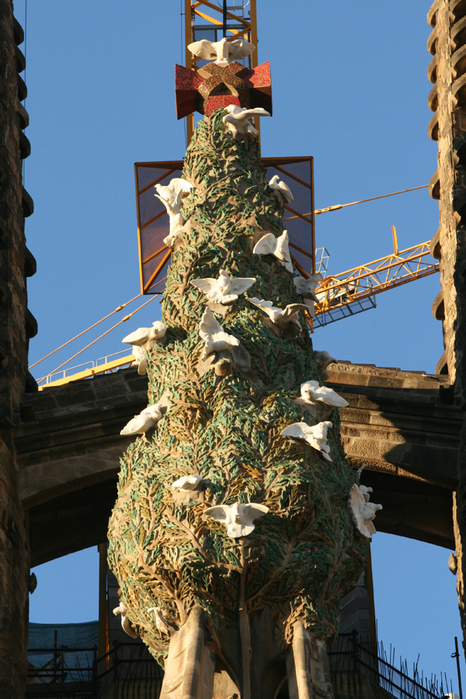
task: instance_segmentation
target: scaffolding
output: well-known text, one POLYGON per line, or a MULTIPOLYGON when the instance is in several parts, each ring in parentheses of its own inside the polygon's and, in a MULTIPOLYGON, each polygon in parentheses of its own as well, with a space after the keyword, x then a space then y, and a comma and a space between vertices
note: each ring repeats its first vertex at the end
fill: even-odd
MULTIPOLYGON (((256 49, 251 56, 243 60, 250 69, 258 66, 257 53, 257 35, 256 0, 229 0, 225 2, 218 0, 211 2, 207 0, 185 0, 185 43, 186 51, 185 66, 189 69, 196 70, 204 64, 205 60, 194 57, 187 48, 189 44, 204 39, 215 42, 224 37, 231 40, 242 38, 254 45, 256 49)), ((186 117, 187 123, 187 143, 188 145, 194 132, 194 113, 186 117)), ((259 119, 255 119, 255 126, 259 130, 259 119)))

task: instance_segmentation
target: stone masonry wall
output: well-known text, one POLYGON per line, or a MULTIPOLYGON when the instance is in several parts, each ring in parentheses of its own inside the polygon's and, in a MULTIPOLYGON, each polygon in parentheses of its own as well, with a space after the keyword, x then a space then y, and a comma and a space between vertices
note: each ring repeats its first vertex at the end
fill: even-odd
MULTIPOLYGON (((465 0, 435 0, 426 18, 433 29, 426 46, 433 56, 427 75, 434 85, 427 101, 434 114, 429 125, 429 135, 438 142, 438 168, 430 183, 430 194, 439 201, 439 228, 431 244, 431 253, 440 260, 440 273, 441 289, 433 304, 433 315, 443 322, 445 352, 437 366, 437 370, 448 375, 456 397, 464 409, 466 396, 466 4, 465 0)), ((462 554, 466 533, 466 420, 464 420, 458 462, 458 487, 454 500, 454 520, 456 555, 458 563, 457 582, 460 611, 464 635, 466 632, 466 601, 464 585, 464 574, 465 562, 462 554)))
POLYGON ((19 74, 24 68, 24 57, 18 46, 23 40, 23 32, 13 17, 12 0, 0 0, 0 284, 0 696, 4 699, 16 699, 23 696, 26 675, 27 616, 29 564, 26 529, 23 510, 19 498, 19 472, 14 443, 14 428, 20 421, 20 404, 26 384, 28 339, 35 333, 35 321, 27 310, 26 273, 34 273, 34 260, 25 247, 24 218, 32 212, 32 200, 22 186, 21 160, 29 154, 29 142, 21 130, 27 126, 28 116, 20 101, 26 96, 26 88, 19 74))

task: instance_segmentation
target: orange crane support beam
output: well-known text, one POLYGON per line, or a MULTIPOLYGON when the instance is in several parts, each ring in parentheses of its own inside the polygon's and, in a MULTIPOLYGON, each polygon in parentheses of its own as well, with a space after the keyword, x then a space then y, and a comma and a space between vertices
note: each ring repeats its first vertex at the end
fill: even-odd
POLYGON ((425 258, 430 255, 428 241, 346 271, 334 276, 325 277, 316 288, 319 301, 315 306, 315 314, 319 315, 329 310, 338 308, 421 278, 439 271, 439 264, 425 258))

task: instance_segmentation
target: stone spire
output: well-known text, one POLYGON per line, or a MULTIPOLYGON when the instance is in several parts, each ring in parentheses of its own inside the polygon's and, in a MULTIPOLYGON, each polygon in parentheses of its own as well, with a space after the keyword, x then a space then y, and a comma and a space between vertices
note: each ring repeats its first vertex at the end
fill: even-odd
POLYGON ((149 404, 158 406, 163 416, 128 448, 121 460, 118 497, 109 526, 109 562, 118 579, 126 619, 166 670, 161 696, 209 699, 213 696, 264 699, 274 696, 284 680, 301 699, 316 691, 329 697, 333 694, 325 672, 325 648, 338 634, 340 597, 355 583, 365 565, 370 536, 360 523, 371 522, 378 506, 369 507, 367 490, 361 492, 358 512, 348 502, 353 491, 359 487, 359 476, 346 464, 339 436, 339 419, 333 391, 321 391, 322 401, 300 389, 308 381, 323 382, 309 334, 282 219, 284 199, 268 184, 256 135, 246 123, 230 129, 228 104, 200 122, 186 153, 182 180, 164 193, 171 219, 170 241, 173 251, 162 306, 166 333, 145 343, 149 404))

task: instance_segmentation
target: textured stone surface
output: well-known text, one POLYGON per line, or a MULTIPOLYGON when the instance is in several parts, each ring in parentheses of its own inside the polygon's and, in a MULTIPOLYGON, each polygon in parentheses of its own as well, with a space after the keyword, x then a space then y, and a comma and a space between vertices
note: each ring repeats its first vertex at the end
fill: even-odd
POLYGON ((466 250, 464 246, 464 227, 465 223, 462 196, 466 186, 462 176, 464 164, 455 152, 458 140, 466 127, 463 115, 463 98, 454 98, 453 87, 460 76, 452 64, 452 58, 462 45, 461 35, 455 38, 454 30, 461 18, 451 13, 448 0, 435 0, 430 11, 428 20, 433 30, 428 42, 428 50, 434 55, 427 74, 435 87, 435 99, 429 99, 429 106, 435 110, 436 129, 429 130, 431 137, 438 141, 438 168, 437 172, 438 190, 431 188, 431 194, 439 200, 439 225, 437 251, 440 257, 440 277, 443 306, 442 313, 437 317, 442 318, 445 353, 438 366, 438 370, 448 374, 458 393, 464 395, 466 377, 462 377, 459 365, 463 360, 465 341, 464 296, 465 292, 463 274, 466 262, 466 250))
POLYGON ((0 695, 6 699, 16 699, 23 696, 26 668, 27 604, 29 566, 26 531, 22 506, 19 497, 19 473, 11 428, 19 421, 20 401, 26 384, 28 339, 33 335, 35 322, 27 310, 26 285, 26 252, 24 232, 24 217, 32 212, 32 201, 22 187, 21 158, 29 155, 29 144, 20 127, 26 113, 19 103, 25 97, 25 87, 16 70, 24 68, 24 57, 16 46, 23 41, 22 30, 13 18, 12 1, 0 0, 0 326, 0 695))
MULTIPOLYGON (((464 31, 466 12, 464 3, 445 0, 435 0, 428 14, 428 23, 434 28, 426 46, 433 56, 428 72, 428 77, 434 84, 428 102, 435 114, 429 126, 429 135, 438 141, 438 167, 436 175, 431 181, 431 195, 439 200, 439 228, 433 243, 433 252, 440 261, 441 291, 433 303, 434 316, 442 320, 445 351, 437 366, 438 370, 448 374, 454 392, 464 404, 466 397, 466 65, 464 59, 466 48, 466 36, 464 31)), ((462 434, 457 467, 458 477, 458 488, 455 497, 455 530, 456 552, 458 561, 457 582, 464 639, 463 644, 466 650, 466 607, 463 551, 466 532, 466 422, 462 434)))
MULTIPOLYGON (((356 469, 366 462, 365 481, 374 487, 384 508, 377 516, 377 529, 452 547, 451 491, 455 487, 457 450, 462 417, 459 406, 442 402, 449 396, 448 377, 340 362, 330 365, 330 385, 349 401, 349 407, 341 410, 341 433, 349 463, 356 469)), ((17 431, 16 442, 20 464, 22 498, 28 512, 31 529, 31 554, 34 565, 75 550, 80 541, 92 546, 105 539, 105 519, 109 514, 115 491, 118 456, 131 439, 119 436, 121 427, 147 404, 147 379, 137 375, 136 369, 125 369, 114 374, 101 376, 88 381, 84 392, 81 384, 73 383, 23 397, 22 410, 29 418, 17 431), (51 540, 49 534, 53 521, 60 521, 60 528, 51 540), (99 499, 106 510, 102 517, 98 510, 99 499), (92 531, 91 520, 97 529, 92 531)))
POLYGON ((429 376, 420 372, 403 372, 399 370, 344 363, 330 365, 330 378, 327 384, 343 395, 349 403, 348 407, 341 410, 342 430, 342 439, 347 457, 353 465, 358 468, 365 463, 367 468, 377 471, 390 470, 393 474, 404 475, 410 474, 452 490, 457 484, 456 462, 461 424, 461 412, 457 404, 446 405, 442 401, 442 391, 448 383, 448 377, 429 376))

